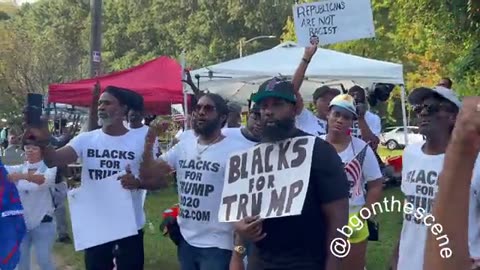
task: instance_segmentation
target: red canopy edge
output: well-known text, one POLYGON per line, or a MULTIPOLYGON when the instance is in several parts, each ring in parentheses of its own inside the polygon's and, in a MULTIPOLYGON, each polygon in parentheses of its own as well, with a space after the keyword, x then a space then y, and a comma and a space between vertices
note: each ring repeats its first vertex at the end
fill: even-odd
POLYGON ((160 57, 131 68, 124 70, 93 78, 64 83, 49 85, 49 90, 48 101, 51 103, 61 103, 85 107, 89 107, 91 103, 93 87, 98 80, 100 83, 102 93, 107 86, 115 86, 130 89, 140 94, 144 97, 145 107, 148 113, 165 115, 171 112, 170 104, 183 104, 183 88, 181 80, 182 69, 180 64, 173 59, 165 56, 160 57))

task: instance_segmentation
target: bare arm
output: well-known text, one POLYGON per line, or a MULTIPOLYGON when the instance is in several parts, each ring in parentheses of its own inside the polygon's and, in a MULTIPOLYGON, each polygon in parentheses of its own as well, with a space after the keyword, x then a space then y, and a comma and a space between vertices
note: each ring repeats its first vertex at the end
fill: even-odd
POLYGON ((296 106, 297 114, 300 114, 304 107, 304 104, 303 99, 300 93, 300 89, 303 82, 305 73, 308 67, 308 65, 311 60, 317 49, 317 45, 305 48, 305 51, 301 61, 299 65, 296 70, 292 79, 292 83, 294 87, 294 90, 297 100, 296 106))
POLYGON ((364 116, 359 116, 358 121, 359 128, 361 132, 361 137, 365 142, 369 142, 372 148, 375 149, 379 142, 379 138, 372 132, 365 119, 364 116))
POLYGON ((327 252, 326 265, 325 270, 336 270, 340 269, 340 259, 335 256, 330 250, 330 245, 335 238, 341 238, 345 240, 345 236, 344 236, 336 230, 343 227, 346 224, 348 224, 348 200, 349 199, 345 198, 328 203, 321 206, 321 211, 325 217, 326 223, 326 248, 327 252))
POLYGON ((377 202, 378 202, 382 199, 383 193, 383 178, 381 178, 376 180, 370 181, 367 183, 368 193, 367 191, 366 202, 364 208, 368 208, 372 211, 372 205, 377 202))
POLYGON ((46 146, 43 150, 43 156, 45 164, 50 168, 55 167, 59 167, 68 165, 75 162, 78 158, 78 157, 75 151, 72 147, 67 145, 57 150, 50 146, 46 146))

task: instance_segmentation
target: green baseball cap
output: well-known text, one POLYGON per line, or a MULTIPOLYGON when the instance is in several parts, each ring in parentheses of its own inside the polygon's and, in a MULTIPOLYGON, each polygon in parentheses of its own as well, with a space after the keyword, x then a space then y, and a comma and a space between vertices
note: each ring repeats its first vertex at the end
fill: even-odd
POLYGON ((252 100, 256 103, 258 103, 267 98, 271 97, 283 99, 289 102, 296 103, 296 98, 293 85, 291 81, 280 79, 282 78, 275 78, 268 80, 261 84, 257 93, 253 96, 252 100))

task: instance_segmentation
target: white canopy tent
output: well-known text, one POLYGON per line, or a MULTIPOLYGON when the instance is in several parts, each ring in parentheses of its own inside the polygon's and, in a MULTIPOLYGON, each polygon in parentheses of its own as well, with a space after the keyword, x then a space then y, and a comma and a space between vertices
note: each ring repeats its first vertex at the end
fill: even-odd
MULTIPOLYGON (((220 94, 225 98, 246 104, 252 93, 256 92, 260 84, 271 77, 278 76, 291 78, 300 62, 305 49, 292 42, 287 42, 270 49, 247 56, 191 71, 192 78, 197 78, 201 90, 220 94)), ((305 75, 305 80, 300 91, 305 101, 311 101, 314 90, 322 85, 342 85, 348 88, 355 84, 360 85, 369 90, 374 83, 390 83, 402 86, 402 108, 404 127, 407 122, 405 106, 405 95, 403 73, 403 66, 399 64, 365 58, 325 49, 319 48, 311 61, 305 75)))

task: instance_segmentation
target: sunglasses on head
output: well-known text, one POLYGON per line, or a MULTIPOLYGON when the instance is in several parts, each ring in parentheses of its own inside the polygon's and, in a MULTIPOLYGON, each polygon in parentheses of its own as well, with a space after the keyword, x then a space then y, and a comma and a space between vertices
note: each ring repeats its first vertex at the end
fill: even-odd
POLYGON ((207 113, 211 113, 211 112, 215 111, 215 106, 207 104, 205 105, 203 105, 198 104, 194 106, 196 107, 194 108, 196 112, 200 112, 202 110, 207 113))

